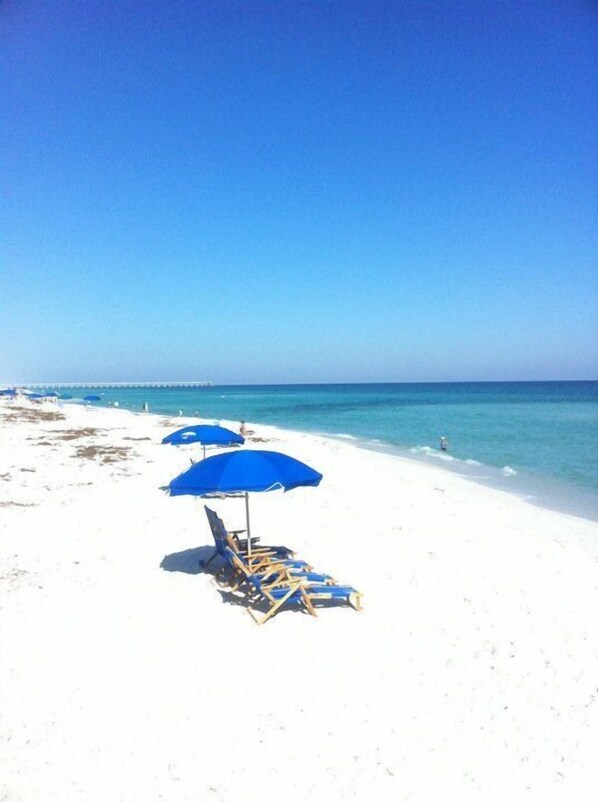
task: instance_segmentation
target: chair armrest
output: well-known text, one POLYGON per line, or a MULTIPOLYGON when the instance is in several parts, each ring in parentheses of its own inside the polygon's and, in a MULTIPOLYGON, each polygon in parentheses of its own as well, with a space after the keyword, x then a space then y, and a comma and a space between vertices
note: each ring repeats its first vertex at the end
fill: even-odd
POLYGON ((275 550, 264 547, 259 547, 255 550, 252 549, 251 554, 245 552, 242 556, 245 558, 258 557, 280 556, 279 552, 275 550))
MULTIPOLYGON (((237 542, 240 547, 247 547, 248 540, 244 539, 236 538, 237 542)), ((260 541, 260 537, 252 537, 251 539, 251 543, 252 545, 257 543, 260 541)))

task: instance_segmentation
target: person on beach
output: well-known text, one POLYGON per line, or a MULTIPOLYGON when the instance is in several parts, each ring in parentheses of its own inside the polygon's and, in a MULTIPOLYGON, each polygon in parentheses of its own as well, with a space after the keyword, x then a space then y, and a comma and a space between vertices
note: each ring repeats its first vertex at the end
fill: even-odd
POLYGON ((147 413, 149 411, 149 407, 147 402, 144 402, 143 405, 143 412, 147 413))
POLYGON ((448 450, 448 441, 446 437, 442 436, 440 439, 440 448, 443 452, 448 450))

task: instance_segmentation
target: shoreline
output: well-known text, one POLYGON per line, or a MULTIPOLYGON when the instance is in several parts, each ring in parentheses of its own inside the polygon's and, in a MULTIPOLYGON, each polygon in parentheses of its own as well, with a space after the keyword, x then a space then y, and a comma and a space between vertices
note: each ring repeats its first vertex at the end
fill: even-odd
POLYGON ((364 449, 387 454, 449 472, 475 484, 510 494, 531 504, 545 509, 576 516, 594 522, 598 522, 598 492, 552 476, 544 475, 521 468, 515 470, 508 465, 501 468, 474 460, 454 457, 426 446, 397 446, 392 444, 363 439, 351 436, 322 433, 322 437, 345 440, 349 436, 356 446, 364 449))
POLYGON ((291 429, 334 436, 349 434, 367 445, 383 442, 399 454, 442 463, 444 455, 437 449, 440 432, 449 433, 450 446, 447 459, 455 458, 455 463, 443 465, 467 476, 482 474, 482 480, 523 495, 537 497, 548 505, 594 518, 598 517, 598 461, 587 434, 598 422, 598 382, 481 382, 473 384, 438 383, 419 385, 417 391, 407 389, 415 385, 340 385, 340 392, 329 390, 338 385, 300 385, 301 391, 278 385, 273 392, 266 386, 204 388, 200 391, 155 390, 104 391, 102 402, 119 401, 122 406, 137 412, 147 400, 151 409, 175 416, 181 407, 186 416, 199 415, 237 421, 243 418, 291 429), (385 390, 372 391, 378 386, 385 390))
MULTIPOLYGON (((322 430, 298 429, 252 420, 247 423, 254 427, 268 427, 286 432, 311 435, 342 442, 350 442, 361 448, 387 454, 433 466, 465 478, 473 483, 507 492, 540 507, 577 516, 598 523, 598 489, 551 474, 520 466, 496 465, 470 458, 458 457, 429 446, 397 444, 376 438, 322 430)), ((197 417, 185 414, 181 419, 192 423, 198 420, 209 421, 223 421, 236 432, 240 421, 224 417, 197 417)), ((180 418, 172 412, 152 413, 172 418, 176 422, 180 418)), ((137 410, 126 405, 118 408, 137 414, 137 410)))
MULTIPOLYGON (((435 450, 430 447, 395 445, 384 441, 368 438, 361 438, 353 435, 290 429, 249 421, 248 426, 321 438, 325 440, 338 441, 366 451, 383 454, 446 472, 479 486, 505 493, 540 508, 577 517, 598 523, 598 492, 557 478, 520 469, 516 471, 508 466, 500 468, 473 460, 466 460, 435 450)), ((222 419, 223 425, 235 430, 236 422, 222 419)))
MULTIPOLYGON (((290 802, 327 797, 354 802, 393 798, 417 802, 592 801, 598 777, 594 756, 598 730, 595 678, 598 667, 598 597, 597 526, 584 519, 536 507, 509 493, 480 486, 434 466, 315 435, 255 424, 256 434, 269 441, 246 446, 284 451, 323 472, 320 487, 252 495, 252 528, 264 543, 285 543, 314 565, 365 593, 362 613, 342 606, 319 611, 318 618, 284 611, 259 628, 197 566, 213 550, 201 500, 169 497, 160 489, 201 453, 198 446, 161 446, 164 434, 196 420, 93 406, 39 407, 64 418, 39 420, 0 406, 0 559, 2 582, 0 696, 4 799, 58 801, 189 802, 211 798, 239 802, 256 786, 267 796, 284 789, 290 802)), ((244 504, 230 499, 209 501, 231 529, 244 522, 244 504)))
MULTIPOLYGON (((253 421, 246 421, 247 427, 290 435, 303 435, 352 445, 357 448, 398 458, 444 471, 480 486, 506 493, 540 508, 575 516, 593 522, 598 522, 598 492, 556 477, 537 473, 521 468, 516 471, 509 466, 498 467, 470 459, 462 459, 429 447, 397 445, 374 438, 360 437, 346 433, 335 433, 295 429, 253 421)), ((173 419, 173 426, 179 420, 185 421, 184 425, 192 425, 198 421, 219 423, 237 432, 239 421, 223 418, 196 418, 192 416, 178 416, 167 413, 150 413, 173 419)), ((138 415, 135 410, 126 410, 138 415)))

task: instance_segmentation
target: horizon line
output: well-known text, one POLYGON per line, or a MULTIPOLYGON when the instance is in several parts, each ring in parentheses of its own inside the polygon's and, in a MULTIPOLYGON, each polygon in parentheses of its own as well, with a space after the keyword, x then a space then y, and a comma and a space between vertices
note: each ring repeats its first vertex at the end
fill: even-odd
POLYGON ((551 379, 468 379, 446 380, 397 380, 375 381, 329 381, 263 382, 227 382, 221 383, 210 381, 97 381, 79 381, 67 382, 61 381, 37 382, 0 382, 0 386, 10 388, 28 388, 32 387, 45 388, 53 387, 78 388, 134 389, 197 388, 220 387, 236 386, 240 387, 261 386, 328 386, 361 385, 414 384, 479 384, 498 383, 503 384, 560 382, 561 383, 597 382, 598 378, 570 379, 551 379))

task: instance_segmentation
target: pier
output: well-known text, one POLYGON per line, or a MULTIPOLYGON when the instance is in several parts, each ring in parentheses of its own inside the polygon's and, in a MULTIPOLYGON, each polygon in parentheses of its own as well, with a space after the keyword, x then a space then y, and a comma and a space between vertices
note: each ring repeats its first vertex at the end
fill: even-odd
POLYGON ((62 389, 154 389, 198 388, 213 386, 213 382, 209 381, 185 381, 181 382, 73 382, 19 383, 15 385, 23 388, 32 389, 47 389, 51 388, 62 389))

